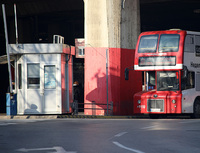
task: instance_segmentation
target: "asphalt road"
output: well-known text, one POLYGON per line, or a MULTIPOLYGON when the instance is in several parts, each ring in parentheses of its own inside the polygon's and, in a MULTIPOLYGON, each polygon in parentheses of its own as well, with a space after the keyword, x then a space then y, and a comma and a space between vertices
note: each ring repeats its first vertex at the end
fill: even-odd
POLYGON ((57 153, 55 152, 64 153, 173 153, 200 153, 200 119, 67 119, 39 120, 33 120, 27 119, 25 120, 0 120, 0 153, 21 153, 25 152, 32 153, 57 153))

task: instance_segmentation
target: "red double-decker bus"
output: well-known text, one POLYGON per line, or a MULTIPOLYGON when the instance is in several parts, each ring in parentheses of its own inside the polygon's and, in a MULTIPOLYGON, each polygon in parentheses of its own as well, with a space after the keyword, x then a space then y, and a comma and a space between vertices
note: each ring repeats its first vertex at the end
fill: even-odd
POLYGON ((193 114, 194 117, 200 117, 200 32, 185 31, 177 29, 172 29, 174 30, 158 31, 144 32, 140 34, 137 44, 136 48, 134 66, 134 70, 139 71, 143 71, 143 77, 144 81, 143 86, 143 91, 139 92, 134 95, 134 114, 149 114, 153 115, 166 114, 182 114, 184 113, 193 114))

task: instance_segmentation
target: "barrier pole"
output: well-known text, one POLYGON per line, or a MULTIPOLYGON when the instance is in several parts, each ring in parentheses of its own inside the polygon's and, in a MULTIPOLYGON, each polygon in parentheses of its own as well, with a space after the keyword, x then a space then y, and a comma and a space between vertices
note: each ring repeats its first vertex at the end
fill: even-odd
POLYGON ((4 27, 5 33, 6 45, 6 49, 7 55, 8 65, 9 79, 10 89, 10 93, 13 93, 12 84, 11 68, 10 61, 10 57, 8 47, 8 41, 7 26, 6 19, 5 10, 5 6, 6 5, 2 4, 3 17, 4 21, 4 27))
POLYGON ((108 115, 108 49, 106 49, 106 78, 107 86, 106 84, 107 96, 107 117, 108 115))
POLYGON ((17 21, 17 15, 16 8, 16 4, 14 4, 14 8, 15 20, 15 24, 16 38, 16 43, 18 46, 18 34, 17 21))

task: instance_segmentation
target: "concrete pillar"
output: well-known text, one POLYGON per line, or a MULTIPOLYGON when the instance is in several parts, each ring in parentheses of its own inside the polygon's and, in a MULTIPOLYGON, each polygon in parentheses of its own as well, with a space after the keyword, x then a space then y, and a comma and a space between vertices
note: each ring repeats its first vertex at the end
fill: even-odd
POLYGON ((103 47, 120 48, 134 49, 136 45, 137 38, 140 32, 140 15, 139 0, 84 0, 85 18, 85 41, 87 46, 99 47, 103 47))
POLYGON ((121 48, 134 49, 136 48, 137 39, 140 33, 140 7, 139 0, 122 0, 122 4, 121 15, 122 16, 121 23, 121 48))
MULTIPOLYGON (((92 103, 94 100, 96 106, 99 110, 94 114, 99 115, 105 115, 106 113, 105 105, 100 104, 107 104, 107 84, 108 84, 108 98, 109 104, 112 100, 113 104, 113 115, 119 115, 132 114, 133 112, 132 105, 133 93, 139 91, 135 87, 131 86, 132 80, 125 82, 124 76, 124 72, 125 68, 133 65, 134 55, 134 50, 136 46, 137 38, 140 32, 140 21, 139 0, 84 0, 85 20, 85 89, 85 103, 92 103), (108 81, 107 83, 106 77, 106 50, 108 50, 108 81)), ((93 113, 89 109, 85 109, 85 115, 93 113)), ((84 106, 88 108, 92 106, 86 105, 84 106)), ((139 78, 137 83, 141 83, 139 78)))

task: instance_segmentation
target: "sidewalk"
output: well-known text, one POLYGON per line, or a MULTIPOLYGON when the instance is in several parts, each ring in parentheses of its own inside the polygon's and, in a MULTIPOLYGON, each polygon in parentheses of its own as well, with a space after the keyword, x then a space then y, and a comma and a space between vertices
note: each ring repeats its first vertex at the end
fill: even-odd
POLYGON ((15 119, 57 119, 58 117, 58 115, 12 115, 0 114, 0 120, 4 120, 15 119))
POLYGON ((137 115, 133 116, 104 116, 88 115, 84 115, 83 113, 79 113, 78 115, 60 114, 50 115, 12 115, 8 116, 5 114, 0 114, 0 120, 18 119, 54 119, 71 118, 77 118, 82 119, 80 118, 84 119, 88 118, 89 119, 134 119, 138 118, 143 119, 143 118, 147 118, 149 117, 145 115, 141 116, 135 116, 137 115))

